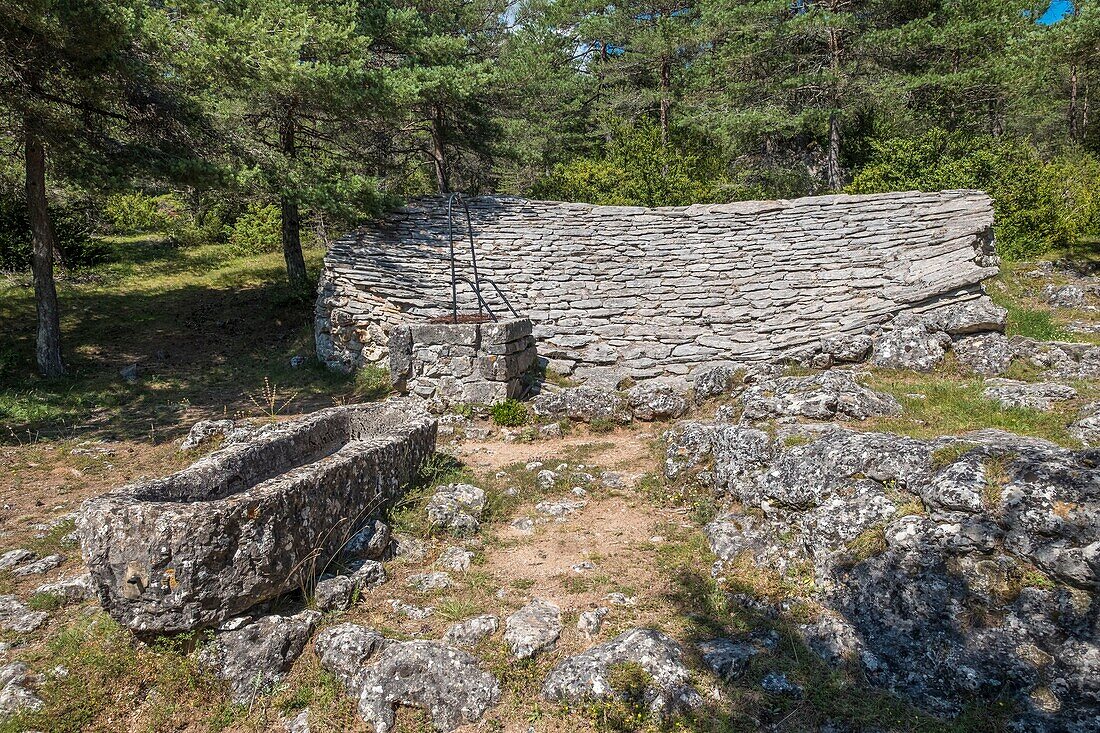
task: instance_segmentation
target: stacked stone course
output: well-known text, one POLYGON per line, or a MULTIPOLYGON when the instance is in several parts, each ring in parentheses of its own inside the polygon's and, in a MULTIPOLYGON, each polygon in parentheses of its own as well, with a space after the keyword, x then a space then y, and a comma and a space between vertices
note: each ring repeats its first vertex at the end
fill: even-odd
MULTIPOLYGON (((481 278, 498 286, 518 312, 531 318, 540 354, 556 369, 582 378, 605 368, 638 378, 690 374, 698 365, 719 360, 750 362, 769 359, 837 334, 855 335, 902 312, 979 298, 981 280, 998 272, 992 246, 991 199, 975 190, 934 193, 912 192, 865 196, 836 195, 789 200, 646 209, 485 197, 469 199, 481 278)), ((346 369, 385 359, 390 333, 396 326, 447 314, 451 297, 445 199, 424 199, 334 243, 326 257, 316 314, 318 356, 332 367, 346 369)), ((459 282, 460 309, 477 308, 472 288, 459 282)), ((500 314, 508 309, 490 286, 481 288, 488 302, 500 314)), ((459 273, 468 275, 468 262, 461 260, 459 273)))
POLYGON ((530 319, 520 318, 495 322, 475 323, 424 323, 396 326, 390 331, 389 360, 391 380, 396 389, 430 399, 438 398, 446 402, 466 402, 492 404, 510 398, 519 397, 523 390, 521 377, 535 362, 536 352, 530 319))

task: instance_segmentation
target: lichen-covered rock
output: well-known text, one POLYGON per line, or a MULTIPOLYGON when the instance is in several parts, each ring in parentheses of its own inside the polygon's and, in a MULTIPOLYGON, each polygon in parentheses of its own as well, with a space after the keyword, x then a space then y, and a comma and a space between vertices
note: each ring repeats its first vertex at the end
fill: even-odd
POLYGON ((500 690, 497 680, 479 667, 477 660, 469 654, 450 645, 431 641, 397 641, 384 639, 370 629, 348 624, 327 631, 318 638, 317 647, 322 666, 337 677, 353 697, 358 699, 358 714, 379 733, 389 733, 395 726, 395 708, 400 705, 421 708, 427 712, 436 731, 450 731, 463 725, 476 723, 499 700, 500 690))
POLYGON ((696 404, 700 405, 710 399, 730 393, 734 390, 738 382, 739 370, 732 366, 719 364, 699 371, 695 376, 692 385, 692 395, 696 404))
POLYGON ((367 522, 364 527, 357 532, 348 540, 343 549, 343 556, 349 559, 384 560, 388 551, 392 538, 392 533, 389 525, 379 519, 372 519, 367 522))
POLYGON ((559 608, 551 603, 537 598, 507 617, 504 639, 515 659, 526 659, 553 647, 559 638, 562 628, 559 608))
POLYGON ((1095 451, 1071 451, 1045 442, 990 430, 931 441, 834 429, 811 443, 785 448, 733 497, 740 503, 705 528, 713 551, 723 562, 742 557, 780 574, 813 572, 815 592, 806 599, 826 609, 817 619, 798 627, 810 647, 832 665, 858 659, 870 681, 913 699, 921 707, 937 714, 952 714, 981 700, 1012 698, 1020 703, 1013 729, 1084 731, 1100 712, 1100 685, 1095 682, 1100 656, 1096 598, 1100 590, 1100 472, 1095 451))
POLYGON ((44 574, 57 568, 65 561, 65 557, 58 554, 52 554, 15 567, 14 574, 18 576, 24 576, 44 574))
POLYGON ((1065 285, 1047 284, 1042 291, 1042 297, 1050 305, 1060 308, 1078 308, 1086 304, 1084 289, 1079 286, 1070 284, 1065 285))
POLYGON ((15 549, 6 552, 0 555, 0 571, 9 570, 17 566, 33 560, 37 557, 37 554, 27 549, 15 549))
POLYGON ((625 424, 630 422, 631 415, 629 403, 622 395, 612 390, 585 385, 576 387, 565 388, 559 391, 545 391, 539 394, 533 402, 533 409, 538 416, 553 419, 566 418, 582 422, 601 420, 625 424))
POLYGON ((465 572, 469 569, 474 553, 459 546, 451 546, 446 548, 436 561, 436 565, 446 570, 458 572, 465 572))
POLYGON ((821 353, 826 354, 835 362, 847 362, 852 363, 864 361, 870 355, 873 345, 873 340, 870 335, 860 334, 858 335, 839 335, 822 338, 819 343, 819 349, 821 353))
POLYGON ((552 668, 542 686, 542 696, 548 700, 577 704, 612 697, 625 698, 629 691, 614 688, 615 669, 625 664, 639 665, 649 677, 641 697, 650 715, 665 717, 695 709, 703 703, 701 698, 690 682, 690 673, 683 661, 683 650, 677 642, 658 631, 647 629, 633 629, 577 655, 566 658, 552 668))
POLYGON ((434 526, 450 530, 453 534, 462 536, 476 533, 480 527, 480 517, 485 507, 486 497, 484 490, 473 485, 460 483, 440 486, 429 500, 426 509, 429 519, 434 526))
POLYGON ((1027 408, 1046 411, 1052 409, 1054 403, 1076 399, 1077 391, 1069 386, 1050 382, 1032 383, 1000 378, 986 380, 983 396, 996 401, 1006 408, 1027 408))
POLYGON ((6 718, 21 712, 40 710, 43 706, 43 702, 30 687, 32 676, 26 664, 20 661, 16 661, 0 667, 0 718, 6 718))
POLYGON ((953 344, 953 351, 958 362, 966 371, 985 376, 994 376, 1004 373, 1010 366, 1015 356, 1015 351, 1009 339, 1000 333, 987 333, 961 338, 953 344))
POLYGON ((472 647, 484 639, 494 634, 498 631, 500 624, 498 616, 486 614, 458 622, 449 627, 445 633, 443 639, 446 643, 462 647, 472 647))
POLYGON ((411 588, 423 593, 431 592, 445 589, 449 587, 453 584, 449 575, 445 572, 433 571, 435 572, 417 573, 409 576, 406 580, 406 584, 411 588))
POLYGON ((262 428, 244 424, 239 425, 232 420, 226 419, 220 420, 200 420, 193 425, 188 434, 181 443, 179 450, 185 452, 197 449, 208 442, 216 438, 223 438, 223 445, 247 440, 262 428))
POLYGON ((1087 446, 1095 446, 1100 445, 1100 401, 1093 401, 1082 406, 1076 420, 1068 426, 1071 434, 1087 446))
POLYGON ((349 573, 324 577, 318 582, 314 592, 314 601, 320 610, 325 611, 345 610, 351 607, 357 596, 362 590, 376 587, 386 582, 387 578, 384 567, 379 561, 364 560, 357 563, 358 567, 353 567, 349 573))
POLYGON ((586 506, 588 502, 581 500, 577 501, 561 500, 554 501, 544 501, 536 504, 535 509, 538 513, 547 515, 552 517, 559 521, 564 521, 567 516, 586 506))
POLYGON ((94 597, 91 585, 90 576, 86 573, 81 575, 41 585, 35 590, 35 594, 46 594, 61 599, 66 603, 81 603, 94 597))
POLYGON ((669 383, 653 380, 636 385, 628 390, 627 397, 631 412, 635 419, 648 422, 656 420, 664 420, 678 418, 688 410, 688 402, 683 392, 674 385, 669 383))
POLYGON ((604 619, 610 611, 607 607, 601 606, 579 614, 577 624, 577 630, 590 639, 598 635, 602 627, 604 619))
POLYGON ((921 371, 930 371, 942 361, 951 343, 950 336, 919 317, 899 318, 894 320, 892 329, 879 337, 875 344, 872 362, 876 367, 921 371))
POLYGON ((726 638, 718 638, 697 643, 697 647, 704 663, 717 675, 721 678, 728 681, 734 680, 743 675, 749 662, 759 651, 754 644, 726 638))
POLYGON ((200 662, 229 684, 234 701, 248 703, 257 695, 270 693, 279 684, 303 650, 321 616, 319 612, 307 610, 290 617, 275 615, 265 616, 238 628, 216 632, 214 640, 200 652, 200 662))
POLYGON ((843 419, 861 420, 874 416, 899 414, 901 407, 892 396, 874 391, 860 384, 850 371, 832 370, 811 376, 764 379, 750 386, 741 396, 745 419, 754 420, 785 416, 796 416, 820 420, 843 419))
POLYGON ((989 297, 984 296, 975 300, 967 301, 936 309, 921 315, 923 320, 937 330, 942 331, 952 336, 957 336, 985 332, 1003 332, 1007 324, 1007 310, 993 303, 989 297))
POLYGON ((0 595, 0 629, 24 633, 34 631, 43 625, 48 620, 48 614, 44 611, 31 611, 15 595, 0 595))

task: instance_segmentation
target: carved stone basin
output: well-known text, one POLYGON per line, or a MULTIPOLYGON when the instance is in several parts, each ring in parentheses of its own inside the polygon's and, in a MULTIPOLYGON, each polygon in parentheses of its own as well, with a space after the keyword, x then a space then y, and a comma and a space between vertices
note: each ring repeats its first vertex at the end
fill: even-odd
POLYGON ((228 446, 167 477, 124 487, 85 503, 76 524, 95 590, 104 608, 120 622, 139 632, 179 632, 213 625, 283 593, 303 587, 328 564, 355 530, 394 501, 435 446, 436 421, 407 401, 393 400, 382 403, 335 407, 265 428, 249 441, 228 446))

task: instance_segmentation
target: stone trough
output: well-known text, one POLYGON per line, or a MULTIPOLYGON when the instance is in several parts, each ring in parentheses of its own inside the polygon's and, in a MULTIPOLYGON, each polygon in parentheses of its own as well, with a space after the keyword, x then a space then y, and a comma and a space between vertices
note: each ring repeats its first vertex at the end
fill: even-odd
POLYGON ((436 424, 433 418, 404 400, 336 407, 267 427, 248 442, 232 444, 167 477, 124 487, 85 503, 76 525, 95 589, 104 608, 121 623, 138 632, 180 632, 213 625, 286 592, 302 588, 331 561, 354 531, 394 500, 434 448, 436 424))

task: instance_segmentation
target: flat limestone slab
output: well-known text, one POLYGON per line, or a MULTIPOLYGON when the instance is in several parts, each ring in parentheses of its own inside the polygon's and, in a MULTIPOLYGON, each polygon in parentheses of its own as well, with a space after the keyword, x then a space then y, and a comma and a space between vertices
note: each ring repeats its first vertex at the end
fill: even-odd
POLYGON ((211 626, 285 592, 303 587, 307 580, 323 569, 353 533, 398 496, 424 459, 434 451, 437 422, 410 402, 392 400, 381 403, 336 407, 268 427, 251 441, 230 445, 165 478, 127 486, 85 503, 76 523, 94 589, 105 609, 116 619, 136 632, 176 632, 211 626))

